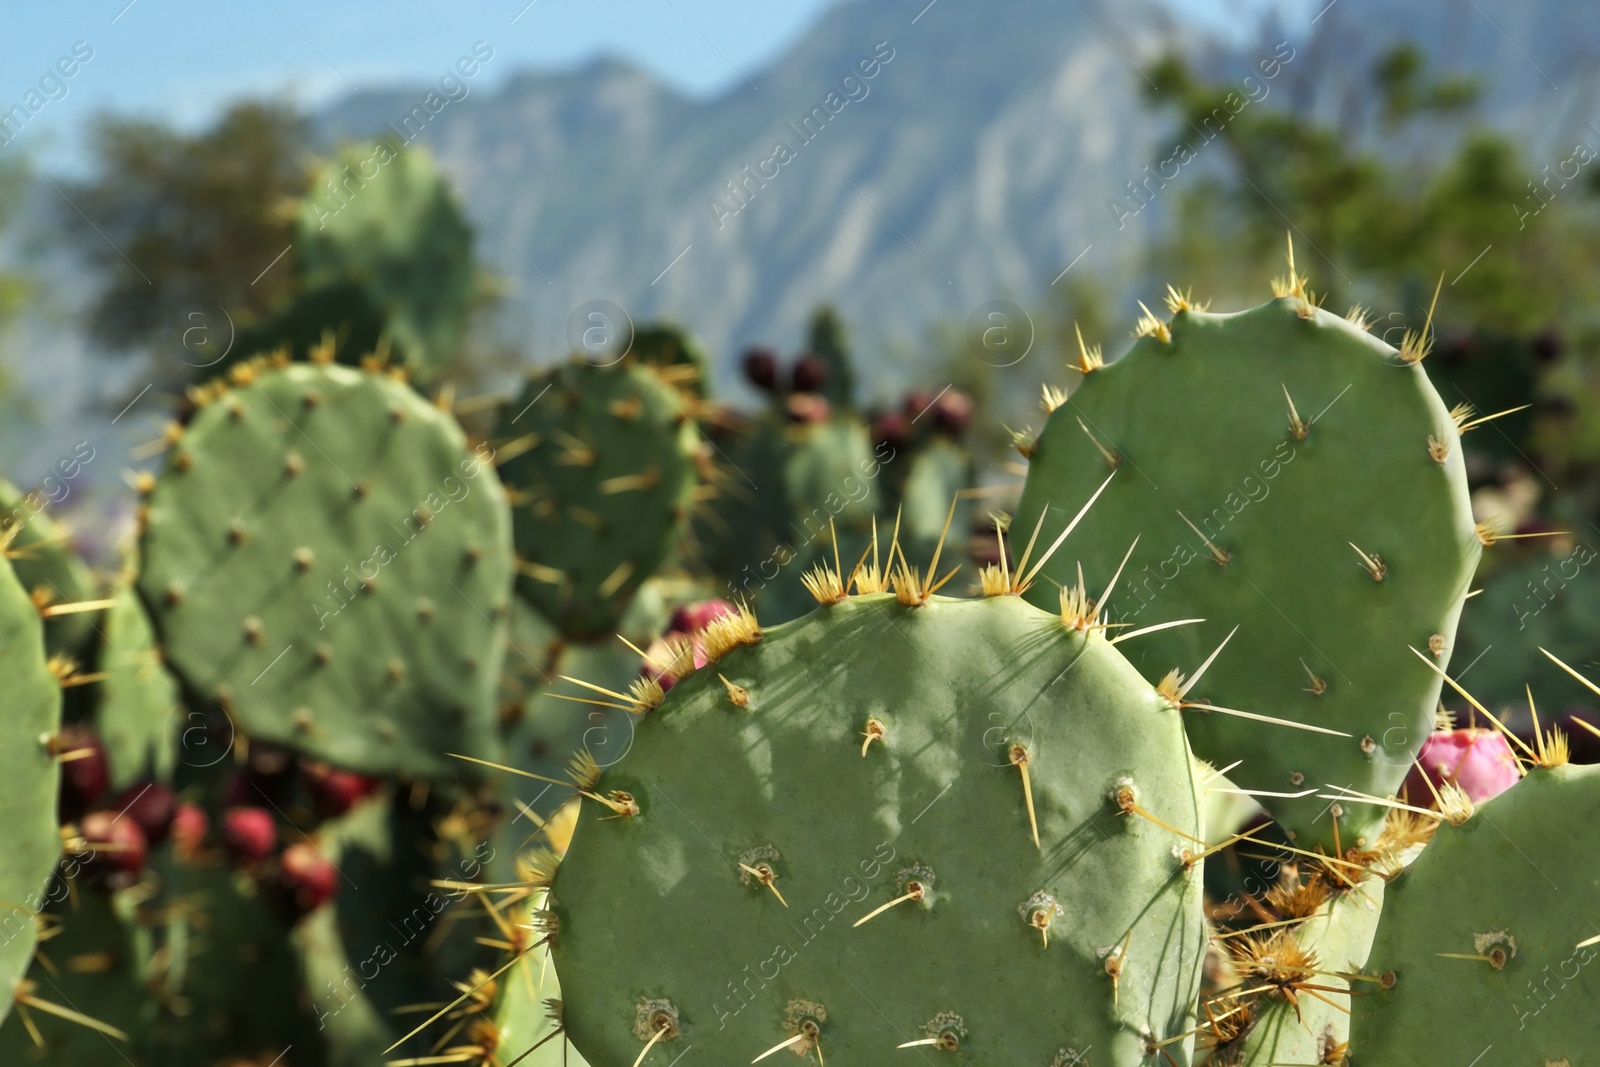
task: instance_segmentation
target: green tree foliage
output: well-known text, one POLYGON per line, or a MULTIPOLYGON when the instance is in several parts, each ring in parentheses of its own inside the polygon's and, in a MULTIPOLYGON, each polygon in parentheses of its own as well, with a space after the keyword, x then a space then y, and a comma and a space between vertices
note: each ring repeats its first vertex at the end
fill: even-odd
MULTIPOLYGON (((1529 181, 1545 176, 1507 137, 1475 123, 1476 85, 1468 79, 1434 76, 1413 46, 1399 46, 1380 58, 1370 73, 1377 123, 1356 134, 1329 126, 1280 93, 1238 111, 1199 152, 1215 153, 1179 200, 1177 236, 1156 258, 1182 277, 1218 277, 1231 288, 1256 283, 1266 262, 1280 259, 1286 229, 1293 234, 1301 259, 1332 306, 1356 299, 1370 306, 1404 308, 1408 318, 1420 318, 1441 274, 1452 291, 1440 314, 1456 326, 1528 335, 1580 309, 1593 294, 1593 281, 1579 267, 1588 264, 1596 227, 1592 208, 1560 178, 1543 200, 1532 197, 1529 181), (1443 135, 1446 153, 1427 150, 1443 135)), ((1153 74, 1152 100, 1178 113, 1177 137, 1194 142, 1193 134, 1233 88, 1202 82, 1177 58, 1167 58, 1153 74)))
POLYGON ((264 314, 289 293, 295 281, 294 251, 273 262, 294 240, 294 215, 288 206, 306 191, 306 129, 300 116, 281 106, 251 102, 232 106, 208 129, 190 135, 154 121, 116 116, 103 117, 91 135, 95 169, 90 178, 63 186, 74 207, 63 206, 62 222, 77 249, 95 269, 102 286, 89 314, 92 335, 114 352, 141 352, 158 343, 179 343, 192 314, 249 318, 264 314))

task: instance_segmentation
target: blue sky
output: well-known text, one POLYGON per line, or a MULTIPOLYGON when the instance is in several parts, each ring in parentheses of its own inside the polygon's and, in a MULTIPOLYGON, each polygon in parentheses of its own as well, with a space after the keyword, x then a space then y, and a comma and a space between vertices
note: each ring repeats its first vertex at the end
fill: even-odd
POLYGON ((436 77, 481 39, 496 50, 480 84, 493 85, 519 67, 571 65, 605 51, 630 57, 691 92, 712 92, 740 77, 736 69, 758 66, 775 54, 827 7, 830 0, 538 0, 389 0, 159 0, 29 3, 11 0, 0 15, 0 100, 5 108, 21 102, 29 89, 79 40, 93 48, 94 56, 67 84, 67 95, 40 110, 18 143, 49 152, 46 141, 67 139, 86 116, 101 108, 153 111, 187 122, 206 120, 223 100, 244 93, 291 93, 305 103, 316 103, 352 88, 436 77))
MULTIPOLYGON (((23 102, 29 90, 81 41, 94 55, 29 123, 15 145, 47 160, 70 160, 76 134, 85 119, 100 109, 152 112, 186 124, 205 122, 225 100, 243 94, 287 94, 311 106, 352 88, 434 78, 482 39, 496 51, 477 85, 491 88, 518 68, 572 66, 605 51, 633 59, 687 92, 708 95, 740 80, 740 71, 759 67, 799 35, 833 0, 493 0, 59 0, 48 4, 8 0, 0 17, 0 111, 23 102)), ((1217 15, 1230 0, 1174 0, 1189 9, 1217 15)))

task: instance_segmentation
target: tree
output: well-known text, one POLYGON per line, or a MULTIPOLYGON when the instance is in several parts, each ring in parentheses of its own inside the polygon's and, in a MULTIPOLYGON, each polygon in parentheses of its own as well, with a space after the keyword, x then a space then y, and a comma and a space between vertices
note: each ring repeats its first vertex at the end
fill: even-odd
MULTIPOLYGON (((307 188, 307 132, 303 120, 286 108, 260 102, 234 105, 210 128, 190 136, 158 122, 117 116, 100 118, 91 136, 96 170, 86 181, 63 184, 62 220, 66 231, 103 284, 90 312, 90 334, 115 354, 147 352, 154 346, 176 346, 196 321, 217 322, 224 310, 234 319, 260 317, 274 307, 295 285, 293 205, 307 188)), ((174 360, 171 375, 181 375, 185 364, 174 360)))

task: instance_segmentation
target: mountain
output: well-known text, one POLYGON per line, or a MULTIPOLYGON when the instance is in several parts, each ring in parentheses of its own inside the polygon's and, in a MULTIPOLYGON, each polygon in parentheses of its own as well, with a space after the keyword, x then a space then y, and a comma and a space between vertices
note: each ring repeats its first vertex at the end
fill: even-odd
MULTIPOLYGON (((1563 159, 1574 138, 1600 135, 1588 126, 1600 95, 1600 8, 1555 0, 1337 0, 1286 25, 1268 23, 1252 44, 1218 40, 1154 0, 1015 0, 983 5, 955 0, 848 0, 833 8, 783 54, 712 100, 687 99, 638 69, 612 59, 560 74, 528 74, 446 108, 418 138, 437 154, 472 206, 484 259, 512 282, 500 326, 541 359, 569 349, 568 319, 588 301, 611 300, 637 319, 667 316, 690 324, 718 354, 725 379, 740 347, 757 340, 797 343, 805 317, 819 301, 837 304, 865 353, 868 389, 903 380, 931 323, 961 323, 992 299, 1038 308, 1068 264, 1122 300, 1138 280, 1149 238, 1161 230, 1178 189, 1146 181, 1143 168, 1170 153, 1156 148, 1173 124, 1144 107, 1145 70, 1167 51, 1183 52, 1247 94, 1245 75, 1274 70, 1265 91, 1281 90, 1357 133, 1375 123, 1355 105, 1374 61, 1397 41, 1416 41, 1439 70, 1476 75, 1487 89, 1484 117, 1523 136, 1536 158, 1563 159)), ((416 108, 426 89, 353 95, 317 117, 327 139, 368 135, 416 108)))
MULTIPOLYGON (((1157 133, 1170 123, 1140 106, 1141 68, 1184 41, 1188 31, 1163 8, 1143 0, 1013 0, 993 6, 949 0, 840 3, 777 60, 712 100, 689 100, 622 62, 606 60, 563 74, 527 75, 443 109, 420 139, 436 153, 472 206, 484 259, 513 282, 502 325, 543 359, 566 351, 568 316, 587 300, 613 300, 637 320, 665 316, 689 323, 729 365, 738 346, 760 339, 793 344, 810 309, 823 300, 838 305, 865 352, 908 357, 932 322, 962 321, 991 299, 1036 306, 1065 267, 1103 277, 1127 272, 1160 214, 1156 209, 1119 223, 1106 201, 1141 173, 1157 133)), ((364 135, 408 113, 426 93, 419 89, 353 96, 318 117, 329 139, 364 135)), ((869 388, 897 376, 890 359, 877 358, 866 367, 869 388)))

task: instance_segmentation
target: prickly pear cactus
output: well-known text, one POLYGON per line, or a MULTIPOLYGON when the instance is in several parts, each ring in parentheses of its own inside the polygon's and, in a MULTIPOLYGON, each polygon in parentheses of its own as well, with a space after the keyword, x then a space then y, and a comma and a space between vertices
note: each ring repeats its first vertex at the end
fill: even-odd
POLYGON ((265 900, 259 888, 249 877, 226 866, 175 865, 167 872, 174 901, 165 935, 166 962, 155 988, 161 1009, 151 1026, 151 1041, 160 1054, 156 1062, 181 1067, 207 1067, 251 1056, 264 1065, 293 1045, 296 1061, 321 1066, 326 1056, 325 1037, 301 982, 286 919, 265 900))
POLYGON ((447 752, 476 753, 490 744, 495 690, 504 649, 495 621, 508 606, 511 576, 509 512, 486 448, 474 454, 451 418, 389 375, 330 365, 252 365, 236 370, 233 388, 216 392, 193 418, 148 498, 139 589, 161 633, 168 663, 200 694, 217 699, 247 734, 295 748, 359 772, 435 775, 460 771, 447 752))
POLYGON ((306 286, 311 289, 349 280, 361 283, 384 313, 397 345, 419 373, 433 373, 449 363, 463 335, 476 284, 471 233, 447 180, 442 177, 426 152, 377 142, 347 146, 316 175, 302 208, 297 246, 306 286))
POLYGON ((215 363, 214 373, 224 373, 250 357, 287 349, 295 360, 308 360, 330 338, 334 360, 342 364, 355 365, 388 342, 393 363, 411 364, 411 354, 385 332, 388 324, 385 312, 365 285, 353 280, 341 280, 300 293, 286 308, 240 332, 226 357, 215 363))
POLYGON ((1366 970, 1384 981, 1351 1005, 1351 1063, 1361 1066, 1411 1062, 1470 1063, 1491 1048, 1497 1063, 1580 1064, 1590 1056, 1594 1039, 1594 1006, 1600 1002, 1600 943, 1595 901, 1600 895, 1600 835, 1590 814, 1600 808, 1600 766, 1534 767, 1522 782, 1486 803, 1459 825, 1444 824, 1416 861, 1390 885, 1366 970))
POLYGON ((605 367, 577 359, 530 380, 519 397, 506 408, 497 436, 506 454, 499 471, 514 499, 519 593, 573 640, 587 641, 611 636, 638 587, 654 572, 680 538, 694 497, 699 438, 687 414, 694 399, 660 378, 655 369, 627 360, 605 367))
POLYGON ((118 589, 105 616, 103 644, 99 651, 99 668, 103 673, 94 714, 96 730, 105 741, 111 788, 118 791, 144 778, 170 782, 177 755, 176 741, 180 710, 177 684, 165 667, 149 618, 131 583, 118 589))
MULTIPOLYGON (((41 492, 25 493, 0 478, 0 538, 11 537, 6 553, 18 579, 43 612, 94 599, 96 585, 89 569, 72 548, 68 528, 45 513, 50 501, 41 492)), ((92 633, 92 614, 73 612, 46 615, 45 636, 48 653, 78 656, 92 633)))
POLYGON ((1349 1042, 1349 1003, 1366 994, 1371 983, 1356 982, 1356 996, 1350 994, 1351 982, 1338 974, 1360 972, 1367 958, 1383 904, 1385 884, 1381 877, 1346 876, 1353 886, 1320 877, 1292 890, 1278 889, 1279 901, 1310 901, 1316 909, 1297 923, 1254 934, 1230 937, 1223 943, 1232 958, 1237 990, 1249 993, 1246 997, 1220 996, 1206 1014, 1212 1022, 1212 1039, 1222 1036, 1205 1062, 1212 1067, 1267 1067, 1278 1064, 1335 1064, 1349 1042), (1314 902, 1325 893, 1330 895, 1318 907, 1314 902))
POLYGON ((826 380, 822 388, 822 393, 835 408, 847 408, 853 404, 855 393, 855 374, 844 323, 835 310, 828 306, 821 306, 813 313, 808 330, 808 346, 811 354, 819 360, 826 369, 826 380))
POLYGON ((47 882, 61 854, 63 845, 56 826, 56 802, 61 769, 49 742, 61 727, 61 691, 54 675, 47 668, 40 615, 8 563, 0 562, 0 674, 7 695, 5 713, 0 716, 0 825, 5 827, 5 861, 0 867, 0 1015, 2 1020, 13 1007, 13 996, 28 969, 38 933, 36 919, 47 882))
POLYGON ((63 903, 51 909, 53 935, 42 950, 44 958, 37 959, 25 982, 29 1000, 52 1006, 44 1009, 23 1001, 21 1006, 43 1045, 36 1041, 18 1011, 0 1027, 0 1061, 10 1065, 69 1064, 90 1067, 125 1067, 136 1053, 155 1008, 144 987, 147 946, 133 916, 128 893, 121 900, 99 886, 79 889, 67 906, 65 886, 59 896, 63 903), (62 1009, 74 1017, 64 1018, 53 1009, 62 1009))
MULTIPOLYGON (((783 495, 785 520, 771 534, 777 545, 756 568, 761 576, 775 575, 777 580, 761 582, 752 600, 764 617, 780 623, 806 613, 814 603, 796 578, 820 563, 833 566, 835 534, 844 569, 848 569, 871 541, 874 518, 883 505, 877 475, 895 454, 884 445, 874 447, 861 420, 851 415, 837 415, 819 423, 787 427, 777 431, 778 479, 783 495)), ((741 580, 738 595, 749 595, 748 583, 741 580)))
MULTIPOLYGON (((550 966, 548 947, 536 943, 525 947, 496 981, 496 997, 493 1010, 493 1034, 496 1049, 504 1062, 525 1054, 528 1058, 519 1061, 527 1067, 588 1067, 588 1063, 573 1047, 567 1035, 559 1030, 564 1011, 561 990, 554 968, 550 966)), ((533 909, 523 904, 513 911, 511 921, 530 931, 535 929, 533 909)))
POLYGON ((1103 640, 1009 595, 975 602, 924 596, 908 581, 909 606, 885 594, 851 596, 763 634, 749 614, 715 620, 705 634, 710 664, 677 682, 657 710, 641 719, 629 758, 603 772, 574 771, 587 799, 569 852, 553 876, 553 951, 572 1045, 592 1062, 632 1063, 653 1040, 664 1064, 691 1046, 715 1062, 747 1062, 782 1042, 808 1062, 887 1062, 899 1045, 958 1053, 955 1062, 1066 1063, 1092 1047, 1095 1064, 1145 1064, 1161 1039, 1172 1061, 1186 1064, 1204 939, 1198 867, 1186 865, 1179 850, 1201 836, 1199 791, 1178 714, 1103 640))
POLYGON ((710 380, 711 367, 709 358, 700 342, 686 330, 673 324, 662 322, 639 327, 634 331, 628 352, 637 362, 662 369, 674 383, 703 397, 710 380))
MULTIPOLYGON (((902 539, 914 558, 922 558, 943 540, 958 556, 964 552, 964 536, 973 526, 971 499, 958 495, 974 485, 972 460, 963 447, 948 438, 936 437, 904 458, 906 469, 900 499, 902 539), (949 509, 952 499, 958 500, 953 516, 949 509)), ((895 454, 890 449, 891 462, 895 454)))
MULTIPOLYGON (((1141 338, 1123 358, 1102 368, 1095 352, 1083 355, 1084 383, 1051 416, 1031 452, 1029 474, 1011 536, 1025 539, 1044 515, 1041 539, 1052 538, 1113 467, 1118 475, 1064 552, 1044 572, 1053 582, 1069 582, 1077 560, 1093 571, 1111 571, 1138 540, 1125 572, 1118 622, 1141 627, 1160 618, 1187 617, 1209 621, 1152 635, 1130 655, 1148 678, 1207 654, 1237 625, 1238 634, 1208 674, 1199 702, 1292 720, 1333 734, 1300 731, 1193 708, 1184 717, 1197 755, 1220 766, 1240 762, 1233 776, 1242 787, 1301 797, 1266 797, 1262 802, 1303 847, 1332 846, 1335 833, 1319 786, 1336 785, 1383 796, 1398 787, 1430 728, 1441 680, 1411 653, 1414 647, 1445 663, 1481 547, 1473 524, 1457 427, 1419 364, 1347 321, 1312 306, 1299 279, 1290 292, 1266 305, 1239 314, 1208 314, 1175 295, 1171 323, 1145 320, 1141 338)), ((1382 810, 1347 806, 1341 829, 1343 841, 1376 840, 1382 810)), ((1040 604, 1056 595, 1046 581, 1033 594, 1040 604)))

